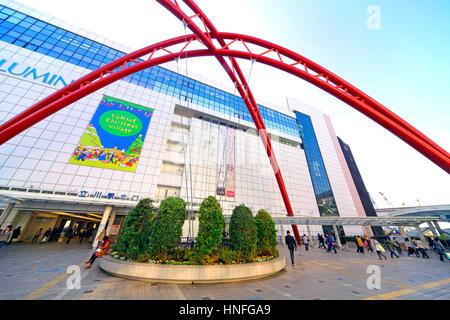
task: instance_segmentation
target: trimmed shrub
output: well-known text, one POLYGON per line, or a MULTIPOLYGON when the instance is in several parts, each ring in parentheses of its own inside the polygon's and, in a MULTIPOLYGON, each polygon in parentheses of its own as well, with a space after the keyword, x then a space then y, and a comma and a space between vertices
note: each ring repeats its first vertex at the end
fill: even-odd
POLYGON ((169 197, 162 201, 155 218, 153 222, 150 238, 149 251, 153 256, 158 257, 164 262, 166 261, 169 254, 173 252, 180 241, 182 234, 182 229, 186 216, 186 205, 183 199, 176 197, 169 197))
POLYGON ((263 209, 260 209, 254 219, 256 228, 257 238, 257 252, 266 255, 270 255, 269 252, 273 250, 277 243, 276 236, 277 232, 275 227, 275 223, 271 217, 268 212, 263 209))
POLYGON ((235 251, 241 252, 248 261, 252 261, 255 255, 256 251, 256 245, 257 241, 256 228, 253 216, 251 210, 243 204, 236 207, 235 208, 230 219, 230 225, 229 230, 231 242, 231 249, 235 251))
POLYGON ((149 236, 150 236, 152 221, 154 217, 152 199, 146 198, 139 201, 137 205, 129 212, 125 220, 118 243, 114 246, 114 250, 131 259, 137 259, 139 256, 148 252, 149 236))
POLYGON ((223 232, 225 224, 225 220, 222 213, 222 209, 219 203, 215 197, 211 196, 202 201, 199 211, 199 229, 196 241, 196 249, 206 254, 211 254, 213 250, 219 249, 221 244, 223 232))

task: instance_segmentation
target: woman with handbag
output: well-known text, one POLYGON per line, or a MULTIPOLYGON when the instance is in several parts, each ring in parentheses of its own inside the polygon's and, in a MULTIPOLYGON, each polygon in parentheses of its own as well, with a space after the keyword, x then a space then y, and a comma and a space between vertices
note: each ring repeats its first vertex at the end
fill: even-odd
POLYGON ((375 249, 377 253, 380 260, 382 260, 382 258, 383 256, 386 261, 387 259, 387 258, 383 253, 385 250, 377 240, 373 237, 372 238, 372 242, 374 243, 375 249))
POLYGON ((110 239, 108 236, 104 236, 103 238, 103 242, 100 244, 96 250, 92 255, 90 259, 85 261, 85 264, 90 264, 85 268, 86 270, 92 268, 93 263, 95 262, 96 258, 100 258, 104 255, 107 254, 110 249, 111 240, 110 239))

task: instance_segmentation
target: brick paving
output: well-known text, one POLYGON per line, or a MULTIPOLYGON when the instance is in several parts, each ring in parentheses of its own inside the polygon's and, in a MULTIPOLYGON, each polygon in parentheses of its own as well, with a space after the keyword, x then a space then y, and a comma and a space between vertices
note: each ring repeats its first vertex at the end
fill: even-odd
MULTIPOLYGON (((440 261, 437 255, 429 253, 431 259, 408 257, 405 253, 398 259, 378 260, 376 253, 357 254, 354 249, 338 250, 338 254, 326 253, 323 249, 313 248, 306 253, 302 247, 296 254, 296 266, 291 266, 288 259, 288 265, 285 270, 271 277, 262 279, 235 283, 213 284, 168 284, 134 281, 110 276, 98 268, 98 263, 89 271, 81 270, 81 289, 67 289, 65 276, 68 265, 78 265, 88 258, 93 251, 88 244, 66 243, 32 244, 15 243, 0 249, 0 280, 3 288, 8 288, 0 292, 0 300, 26 298, 50 300, 84 300, 99 299, 150 300, 183 299, 202 300, 246 300, 250 299, 279 300, 354 300, 375 297, 414 300, 450 299, 450 263, 440 261), (381 271, 381 289, 367 289, 367 268, 371 265, 378 265, 381 271), (61 281, 52 286, 47 284, 59 277, 61 281)), ((279 246, 280 254, 288 258, 289 254, 285 247, 279 246)))

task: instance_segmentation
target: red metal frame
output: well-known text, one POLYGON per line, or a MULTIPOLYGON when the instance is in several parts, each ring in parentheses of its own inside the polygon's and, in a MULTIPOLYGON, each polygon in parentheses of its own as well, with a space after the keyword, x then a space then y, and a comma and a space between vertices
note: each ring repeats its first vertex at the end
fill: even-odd
MULTIPOLYGON (((167 0, 156 0, 159 2, 187 25, 195 33, 163 41, 129 54, 92 72, 46 98, 0 126, 0 144, 4 143, 18 134, 50 115, 93 92, 122 78, 145 69, 180 58, 214 56, 221 64, 233 82, 244 101, 259 133, 271 163, 288 215, 293 216, 293 212, 268 134, 254 97, 244 76, 235 58, 253 60, 274 67, 303 79, 329 93, 361 112, 400 138, 450 174, 450 154, 419 131, 385 107, 352 85, 310 60, 292 51, 272 43, 254 37, 233 33, 219 33, 211 22, 192 0, 184 0, 184 3, 195 13, 189 16, 181 9, 178 3, 167 0), (201 43, 207 49, 186 50, 193 43, 201 43), (196 18, 200 20, 205 32, 192 21, 196 18), (182 48, 171 52, 169 47, 185 44, 182 48), (263 49, 261 53, 252 52, 249 47, 256 47, 263 49), (233 49, 237 44, 243 44, 246 51, 233 49), (268 56, 269 52, 276 52, 275 59, 268 56), (225 57, 230 58, 231 66, 226 62, 225 57), (148 55, 144 61, 138 59, 148 55), (217 48, 213 40, 220 44, 217 48)), ((300 239, 297 228, 293 226, 294 234, 297 240, 300 239)))

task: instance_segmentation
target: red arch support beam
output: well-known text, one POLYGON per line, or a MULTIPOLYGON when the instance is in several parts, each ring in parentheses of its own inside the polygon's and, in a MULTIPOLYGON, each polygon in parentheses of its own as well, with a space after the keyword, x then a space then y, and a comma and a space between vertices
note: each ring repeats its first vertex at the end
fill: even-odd
MULTIPOLYGON (((355 87, 314 62, 292 51, 272 43, 253 37, 240 34, 218 32, 200 9, 190 0, 184 1, 190 9, 194 11, 194 15, 189 16, 183 12, 176 2, 158 0, 188 26, 195 33, 159 42, 129 54, 92 72, 46 98, 0 126, 0 144, 4 143, 16 135, 52 114, 78 100, 114 82, 139 71, 180 58, 215 56, 236 86, 246 105, 259 132, 276 177, 288 214, 292 216, 293 212, 285 186, 262 118, 255 100, 246 80, 235 58, 252 60, 274 67, 303 79, 329 93, 351 106, 396 135, 450 174, 450 154, 422 133, 379 103, 355 87), (194 43, 200 43, 206 49, 187 50, 194 43), (194 17, 200 20, 205 32, 193 22, 194 17), (181 49, 175 49, 173 53, 168 50, 172 47, 185 44, 181 49), (245 51, 235 48, 237 44, 244 44, 245 51), (231 66, 226 62, 225 57, 230 58, 231 66), (268 57, 271 52, 276 53, 275 57, 268 57), (219 47, 215 47, 213 40, 219 43, 219 47), (252 52, 249 48, 257 47, 252 52)), ((298 229, 293 225, 295 237, 299 240, 298 229)))

